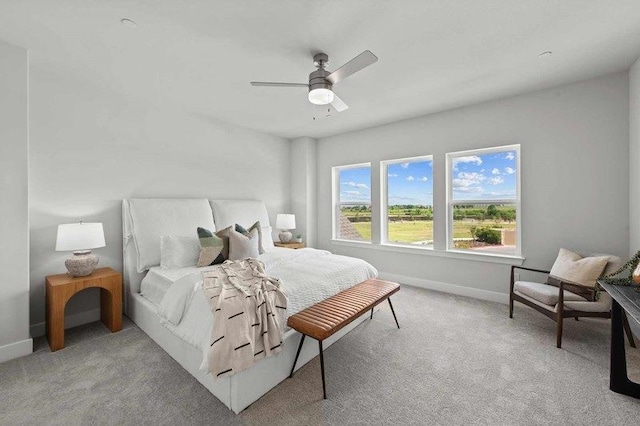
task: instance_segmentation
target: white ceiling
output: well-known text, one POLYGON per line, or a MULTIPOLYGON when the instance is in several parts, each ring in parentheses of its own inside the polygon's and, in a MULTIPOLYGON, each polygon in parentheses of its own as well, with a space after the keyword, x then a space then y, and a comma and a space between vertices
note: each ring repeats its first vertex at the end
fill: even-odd
POLYGON ((310 1, 292 0, 215 1, 207 0, 0 0, 0 39, 30 49, 32 67, 42 67, 94 82, 129 96, 148 98, 152 102, 172 103, 185 111, 286 137, 310 136, 322 137, 618 71, 626 70, 640 55, 640 1, 636 0, 418 0, 387 1, 341 0, 310 1), (310 105, 304 88, 261 88, 249 86, 249 80, 305 82, 313 69, 312 54, 321 50, 330 56, 329 70, 333 70, 367 48, 380 58, 375 64, 335 86, 335 90, 351 109, 327 118, 325 108, 310 105), (122 25, 119 20, 125 16, 139 23, 135 30, 122 25), (539 52, 553 50, 551 58, 538 58, 539 52))

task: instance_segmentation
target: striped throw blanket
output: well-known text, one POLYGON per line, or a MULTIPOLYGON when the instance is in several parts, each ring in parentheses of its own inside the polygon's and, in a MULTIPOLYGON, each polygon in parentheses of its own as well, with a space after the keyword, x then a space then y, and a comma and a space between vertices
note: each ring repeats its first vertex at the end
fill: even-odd
POLYGON ((282 349, 286 316, 287 300, 279 280, 267 276, 264 271, 264 264, 257 259, 249 258, 241 261, 227 261, 210 271, 203 272, 203 288, 214 316, 213 328, 210 343, 210 347, 207 354, 210 370, 215 379, 227 376, 249 368, 258 360, 275 353, 279 353, 282 349))

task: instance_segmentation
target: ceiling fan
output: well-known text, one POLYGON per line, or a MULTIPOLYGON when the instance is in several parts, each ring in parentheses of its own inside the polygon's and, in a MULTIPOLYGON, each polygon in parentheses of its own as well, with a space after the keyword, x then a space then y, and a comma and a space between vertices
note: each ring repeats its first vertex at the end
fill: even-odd
POLYGON ((313 60, 317 70, 312 72, 309 76, 309 84, 303 83, 258 82, 251 82, 251 86, 282 87, 304 87, 308 89, 308 98, 310 102, 316 105, 324 105, 331 104, 339 113, 349 108, 333 91, 333 86, 344 79, 376 62, 378 59, 372 52, 366 50, 333 72, 329 72, 325 68, 328 63, 328 55, 324 53, 318 53, 313 56, 313 60))

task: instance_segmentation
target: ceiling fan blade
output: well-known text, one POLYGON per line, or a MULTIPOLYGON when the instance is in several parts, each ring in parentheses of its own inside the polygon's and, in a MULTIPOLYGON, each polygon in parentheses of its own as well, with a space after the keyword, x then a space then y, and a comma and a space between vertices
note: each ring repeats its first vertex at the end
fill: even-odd
POLYGON ((331 102, 332 107, 338 112, 341 112, 346 110, 349 108, 343 100, 337 96, 334 91, 334 98, 333 102, 331 102))
POLYGON ((343 80, 353 74, 376 62, 378 59, 373 53, 368 50, 366 50, 330 74, 326 78, 331 84, 335 84, 343 80))
POLYGON ((249 83, 253 86, 275 87, 303 87, 308 89, 309 85, 305 83, 290 83, 268 82, 251 82, 249 83))

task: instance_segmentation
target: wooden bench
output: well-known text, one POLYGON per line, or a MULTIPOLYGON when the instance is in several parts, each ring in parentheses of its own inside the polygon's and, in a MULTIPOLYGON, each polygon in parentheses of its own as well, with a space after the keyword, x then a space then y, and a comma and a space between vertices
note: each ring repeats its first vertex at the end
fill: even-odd
POLYGON ((400 328, 390 299, 391 295, 400 290, 400 284, 376 279, 369 279, 305 309, 289 317, 287 322, 288 326, 301 333, 302 335, 291 372, 289 378, 293 377, 294 370, 306 336, 311 337, 318 340, 324 399, 326 399, 326 391, 323 352, 323 340, 329 337, 369 310, 373 318, 373 307, 387 299, 398 328, 400 328))

